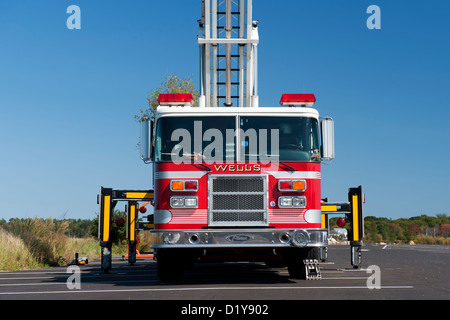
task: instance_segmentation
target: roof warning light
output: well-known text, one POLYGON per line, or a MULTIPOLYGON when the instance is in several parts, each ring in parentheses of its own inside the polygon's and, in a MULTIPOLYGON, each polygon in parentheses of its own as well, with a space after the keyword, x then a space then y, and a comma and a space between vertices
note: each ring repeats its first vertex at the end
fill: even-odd
POLYGON ((162 106, 189 106, 189 107, 193 105, 193 98, 192 94, 188 94, 184 93, 182 94, 160 94, 158 98, 159 105, 162 106))
POLYGON ((281 100, 280 101, 280 105, 283 106, 300 106, 311 107, 315 105, 316 99, 314 94, 282 94, 281 100))

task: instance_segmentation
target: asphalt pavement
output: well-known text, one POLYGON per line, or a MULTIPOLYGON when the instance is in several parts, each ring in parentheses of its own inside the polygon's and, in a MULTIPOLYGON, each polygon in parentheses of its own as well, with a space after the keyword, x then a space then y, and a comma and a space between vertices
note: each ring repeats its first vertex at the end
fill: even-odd
POLYGON ((350 264, 350 248, 346 246, 330 246, 328 250, 328 261, 320 264, 322 280, 299 280, 290 278, 286 268, 267 268, 263 263, 212 263, 198 264, 193 268, 186 271, 183 281, 165 282, 158 280, 156 272, 156 263, 152 258, 138 259, 136 265, 130 266, 119 257, 113 257, 113 268, 109 274, 102 274, 98 260, 79 267, 62 267, 14 272, 0 272, 0 300, 152 300, 156 302, 177 301, 170 310, 176 314, 211 316, 213 310, 216 315, 228 313, 233 314, 264 313, 264 304, 272 309, 265 312, 274 313, 271 301, 290 301, 290 305, 297 300, 450 300, 450 246, 364 245, 362 255, 362 267, 354 270, 350 264), (215 310, 207 309, 208 305, 212 306, 215 310))

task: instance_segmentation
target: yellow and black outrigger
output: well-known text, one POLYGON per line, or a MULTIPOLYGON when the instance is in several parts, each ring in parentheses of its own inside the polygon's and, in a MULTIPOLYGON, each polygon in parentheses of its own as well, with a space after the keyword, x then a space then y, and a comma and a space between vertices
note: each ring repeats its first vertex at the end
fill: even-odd
POLYGON ((136 263, 137 229, 144 229, 143 225, 145 225, 145 229, 153 229, 152 224, 151 217, 148 215, 149 221, 141 224, 138 223, 138 201, 153 201, 154 197, 154 190, 117 190, 101 187, 97 202, 100 206, 98 235, 100 240, 101 252, 101 268, 104 273, 108 273, 112 266, 112 255, 111 251, 112 245, 111 237, 112 223, 114 209, 118 201, 127 201, 126 209, 127 213, 126 225, 128 245, 128 261, 130 265, 136 263))
MULTIPOLYGON (((128 263, 133 265, 136 261, 137 230, 152 230, 154 227, 152 215, 147 215, 147 222, 138 222, 138 202, 154 201, 154 190, 117 190, 101 187, 97 202, 100 206, 99 221, 99 235, 101 250, 101 268, 104 273, 108 273, 112 269, 111 236, 111 229, 114 209, 118 201, 127 201, 126 209, 127 213, 127 221, 128 263)), ((321 207, 322 215, 322 228, 329 229, 329 214, 345 215, 348 222, 350 223, 349 228, 348 239, 350 242, 351 253, 350 257, 353 268, 360 268, 362 260, 361 249, 363 243, 364 231, 364 218, 363 205, 365 201, 362 186, 355 188, 349 188, 348 195, 348 202, 342 203, 332 203, 324 199, 321 207)), ((323 262, 327 260, 327 248, 325 247, 320 250, 320 258, 323 262)))
MULTIPOLYGON (((329 214, 345 214, 347 222, 350 222, 348 237, 351 249, 351 263, 354 268, 360 268, 362 260, 361 252, 362 242, 364 235, 364 218, 363 205, 365 201, 365 197, 361 186, 354 188, 349 188, 348 195, 348 202, 344 203, 329 203, 325 198, 321 207, 322 217, 321 227, 329 229, 329 214)), ((321 260, 324 261, 327 259, 327 250, 326 246, 321 253, 321 260)))

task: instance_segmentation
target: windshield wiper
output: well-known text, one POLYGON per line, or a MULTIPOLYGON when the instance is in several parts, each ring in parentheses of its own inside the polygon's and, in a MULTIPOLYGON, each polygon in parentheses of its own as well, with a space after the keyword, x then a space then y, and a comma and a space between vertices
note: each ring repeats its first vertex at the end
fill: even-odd
POLYGON ((207 172, 211 172, 212 169, 201 163, 190 163, 195 166, 196 165, 198 165, 205 169, 206 169, 207 172))
POLYGON ((296 169, 289 165, 287 165, 287 164, 283 162, 278 162, 281 164, 287 167, 292 171, 294 172, 297 171, 296 169))

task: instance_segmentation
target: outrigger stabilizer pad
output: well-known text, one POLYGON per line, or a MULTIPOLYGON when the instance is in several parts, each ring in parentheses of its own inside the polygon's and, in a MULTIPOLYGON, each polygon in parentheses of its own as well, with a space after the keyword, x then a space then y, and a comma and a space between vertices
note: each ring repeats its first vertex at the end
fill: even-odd
POLYGON ((303 260, 305 266, 306 274, 306 280, 319 280, 321 279, 321 275, 320 271, 319 264, 318 260, 314 259, 307 259, 303 260))

